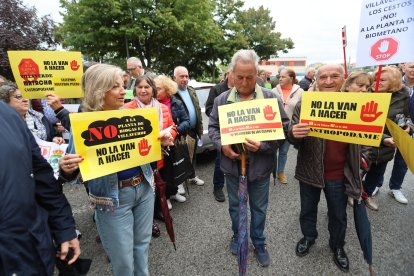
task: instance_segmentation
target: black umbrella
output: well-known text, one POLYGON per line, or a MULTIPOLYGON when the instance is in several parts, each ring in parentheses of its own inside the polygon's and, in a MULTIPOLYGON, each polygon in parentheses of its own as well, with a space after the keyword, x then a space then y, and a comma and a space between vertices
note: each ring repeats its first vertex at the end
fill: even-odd
POLYGON ((353 208, 354 210, 354 218, 355 226, 358 238, 360 243, 361 249, 363 252, 364 258, 369 265, 370 276, 373 275, 372 266, 372 243, 371 226, 368 217, 365 205, 362 200, 360 201, 354 200, 353 208))

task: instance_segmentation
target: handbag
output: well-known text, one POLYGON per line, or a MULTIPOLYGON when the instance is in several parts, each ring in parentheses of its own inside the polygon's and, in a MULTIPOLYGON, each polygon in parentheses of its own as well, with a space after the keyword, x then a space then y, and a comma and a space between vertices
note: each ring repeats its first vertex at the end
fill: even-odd
POLYGON ((195 173, 193 167, 191 163, 187 144, 185 138, 181 136, 175 140, 174 146, 170 147, 170 153, 172 161, 172 181, 175 185, 179 185, 185 181, 195 173))

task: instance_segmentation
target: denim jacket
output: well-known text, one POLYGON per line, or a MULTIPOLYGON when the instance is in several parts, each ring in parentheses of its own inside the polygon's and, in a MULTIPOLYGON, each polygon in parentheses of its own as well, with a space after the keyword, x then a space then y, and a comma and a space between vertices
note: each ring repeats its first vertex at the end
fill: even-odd
MULTIPOLYGON (((117 173, 114 173, 107 175, 86 181, 84 183, 86 186, 88 191, 90 203, 100 210, 112 211, 114 208, 119 206, 119 195, 118 180, 117 173)), ((154 190, 154 181, 152 165, 149 163, 140 166, 146 181, 140 185, 150 184, 154 190)), ((75 153, 75 150, 72 135, 71 136, 67 150, 68 153, 75 153)))

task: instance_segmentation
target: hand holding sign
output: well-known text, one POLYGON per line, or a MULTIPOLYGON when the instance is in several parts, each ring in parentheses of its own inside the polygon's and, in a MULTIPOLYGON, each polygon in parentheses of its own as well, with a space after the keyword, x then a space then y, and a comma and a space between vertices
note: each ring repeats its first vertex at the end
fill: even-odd
POLYGON ((80 65, 78 65, 76 60, 72 60, 70 64, 71 68, 73 71, 77 71, 79 69, 80 65))
POLYGON ((149 155, 147 154, 149 153, 152 146, 150 145, 148 145, 148 140, 144 138, 144 139, 141 140, 138 145, 140 155, 143 156, 149 155))
POLYGON ((378 103, 376 103, 373 101, 369 102, 368 102, 364 105, 362 107, 360 115, 360 119, 365 122, 372 122, 376 120, 383 112, 377 112, 378 107, 378 103))
POLYGON ((277 112, 273 112, 273 110, 271 106, 270 105, 266 105, 268 106, 265 106, 263 110, 264 112, 264 116, 266 120, 270 120, 269 121, 274 119, 276 115, 277 112))

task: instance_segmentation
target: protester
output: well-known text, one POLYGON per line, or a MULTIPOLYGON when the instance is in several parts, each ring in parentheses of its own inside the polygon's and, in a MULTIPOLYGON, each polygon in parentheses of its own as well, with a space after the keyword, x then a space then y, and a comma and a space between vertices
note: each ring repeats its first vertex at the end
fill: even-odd
POLYGON ((75 224, 70 206, 62 190, 61 181, 55 179, 53 169, 42 156, 39 147, 24 122, 15 111, 0 100, 0 152, 2 152, 0 178, 0 275, 53 275, 56 253, 61 260, 67 259, 69 264, 73 264, 80 255, 80 249, 75 228, 75 224), (69 248, 73 253, 73 257, 68 257, 69 248), (57 254, 54 243, 59 247, 57 254))
POLYGON ((135 88, 136 84, 136 78, 138 78, 138 76, 144 75, 145 71, 142 66, 142 63, 140 59, 136 57, 132 57, 127 60, 127 70, 130 75, 130 80, 128 84, 127 85, 126 89, 132 90, 135 88))
POLYGON ((66 130, 70 131, 71 129, 69 114, 70 112, 66 109, 64 107, 61 100, 56 94, 50 93, 51 94, 47 94, 45 99, 47 103, 54 112, 56 117, 61 123, 66 130))
MULTIPOLYGON (((205 115, 210 116, 214 103, 215 98, 222 93, 228 90, 234 86, 234 81, 232 76, 227 69, 224 82, 217 84, 210 89, 209 93, 208 98, 205 104, 205 115)), ((221 151, 217 151, 216 154, 215 165, 213 179, 213 194, 215 198, 218 202, 225 202, 225 196, 223 192, 224 182, 224 175, 220 168, 221 151)))
POLYGON ((316 72, 315 68, 313 67, 309 67, 305 69, 305 74, 304 78, 297 84, 304 90, 302 91, 308 91, 310 86, 314 81, 315 72, 316 72))
MULTIPOLYGON (((302 96, 303 90, 297 84, 296 74, 294 70, 287 68, 280 71, 279 76, 279 83, 272 91, 278 94, 282 98, 285 111, 290 121, 292 116, 294 109, 296 105, 300 100, 302 96)), ((287 156, 290 144, 287 138, 283 143, 278 149, 278 153, 276 153, 276 161, 275 163, 277 175, 278 180, 283 184, 287 184, 288 180, 284 172, 285 167, 287 159, 287 156)))
POLYGON ((36 111, 30 108, 28 99, 23 98, 23 96, 14 83, 5 83, 0 86, 0 100, 2 100, 8 104, 16 110, 26 123, 31 132, 38 138, 45 141, 53 142, 59 144, 64 143, 64 138, 56 136, 56 132, 53 126, 42 113, 36 111))
MULTIPOLYGON (((99 177, 85 182, 89 190, 90 202, 96 206, 96 225, 105 251, 111 262, 113 275, 149 275, 148 268, 148 252, 152 231, 152 225, 154 201, 153 182, 153 167, 150 163, 99 177)), ((123 108, 125 92, 122 79, 122 70, 115 66, 104 64, 97 64, 92 66, 84 73, 81 83, 84 93, 83 112, 115 110, 123 108)), ((159 137, 163 146, 172 144, 173 138, 169 131, 161 131, 159 137)), ((68 149, 73 150, 73 143, 71 139, 68 149)), ((74 162, 69 161, 69 166, 73 166, 74 162)), ((60 163, 65 166, 66 159, 60 163)))
MULTIPOLYGON (((177 92, 178 86, 173 80, 166 76, 162 75, 154 79, 156 87, 157 93, 156 93, 158 101, 168 107, 168 110, 171 115, 175 125, 176 125, 178 134, 177 138, 185 137, 188 130, 190 126, 190 121, 182 102, 178 98, 174 96, 177 92)), ((172 174, 172 162, 175 162, 171 158, 167 158, 163 160, 170 163, 165 165, 168 169, 163 168, 160 172, 164 180, 167 181, 166 195, 168 200, 167 203, 172 207, 171 203, 169 200, 170 198, 175 200, 179 202, 184 202, 187 200, 183 195, 185 194, 185 190, 182 184, 179 184, 180 188, 173 183, 172 174)))
MULTIPOLYGON (((328 227, 330 235, 329 244, 332 251, 335 264, 344 272, 349 272, 349 261, 344 249, 347 220, 346 210, 347 200, 347 195, 355 199, 360 199, 362 192, 362 181, 360 173, 360 161, 362 157, 369 162, 369 153, 367 147, 363 153, 360 145, 350 144, 308 136, 310 129, 306 123, 299 123, 300 115, 301 101, 296 106, 290 123, 288 136, 291 143, 298 147, 297 163, 295 177, 299 180, 301 205, 300 218, 300 225, 303 236, 297 244, 296 249, 297 256, 302 257, 308 254, 318 235, 316 225, 317 221, 318 205, 322 189, 325 194, 328 210, 328 227)), ((335 92, 339 91, 344 81, 344 70, 340 65, 330 64, 319 68, 316 81, 319 91, 335 92)))
POLYGON ((362 72, 361 71, 357 72, 352 72, 348 77, 342 86, 342 87, 340 91, 345 92, 369 92, 371 88, 373 81, 373 80, 370 74, 366 72, 362 72))
MULTIPOLYGON (((410 116, 408 107, 410 94, 410 89, 402 83, 402 76, 399 70, 392 66, 387 66, 382 68, 378 88, 378 92, 387 93, 392 93, 387 118, 395 122, 408 133, 412 135, 414 128, 410 116)), ((384 175, 388 162, 393 159, 396 147, 395 142, 388 129, 385 125, 380 146, 373 148, 373 162, 365 178, 364 185, 365 190, 370 198, 369 198, 366 206, 373 210, 378 210, 378 203, 371 198, 376 195, 383 183, 384 179, 384 175)), ((403 203, 407 203, 407 200, 400 189, 397 185, 393 186, 390 182, 390 195, 396 198, 396 200, 403 203)), ((379 76, 378 69, 373 75, 376 80, 379 76)))
MULTIPOLYGON (((389 182, 390 195, 395 198, 397 202, 406 204, 409 202, 402 193, 401 190, 402 184, 408 169, 406 163, 403 158, 398 148, 394 157, 394 161, 393 168, 389 182), (399 189, 401 193, 394 191, 399 189)), ((410 88, 409 108, 409 112, 411 120, 413 121, 414 115, 414 98, 413 94, 414 90, 414 62, 409 62, 402 65, 402 69, 404 73, 403 82, 406 86, 410 88)), ((411 136, 414 138, 414 135, 411 136)))
MULTIPOLYGON (((188 86, 189 76, 188 71, 185 67, 181 66, 177 66, 174 70, 174 80, 178 86, 178 92, 176 95, 183 103, 190 120, 190 127, 187 134, 186 139, 190 156, 190 159, 193 165, 195 171, 194 163, 196 155, 197 143, 201 137, 203 133, 203 128, 201 110, 198 98, 193 88, 188 86)), ((199 186, 204 185, 204 181, 194 174, 195 175, 190 176, 189 182, 192 184, 199 185, 199 186)))
MULTIPOLYGON (((231 145, 221 145, 220 127, 219 122, 218 106, 255 99, 272 98, 277 98, 283 124, 286 127, 288 123, 288 119, 284 111, 282 102, 280 97, 268 90, 256 85, 259 58, 253 50, 239 50, 232 58, 229 68, 234 80, 234 88, 218 96, 214 102, 213 110, 210 115, 209 128, 209 135, 215 145, 217 150, 222 152, 221 157, 221 168, 224 173, 226 182, 229 202, 229 209, 232 225, 233 235, 230 245, 230 250, 232 254, 237 254, 239 217, 238 211, 239 207, 238 193, 240 169, 238 159, 241 155, 233 149, 231 145)), ((259 142, 246 138, 246 142, 243 145, 247 152, 246 154, 249 158, 247 168, 247 185, 251 215, 250 236, 253 243, 255 255, 260 265, 266 268, 270 263, 270 259, 265 242, 264 230, 268 203, 270 173, 271 175, 273 161, 276 149, 283 141, 277 140, 259 142)))

